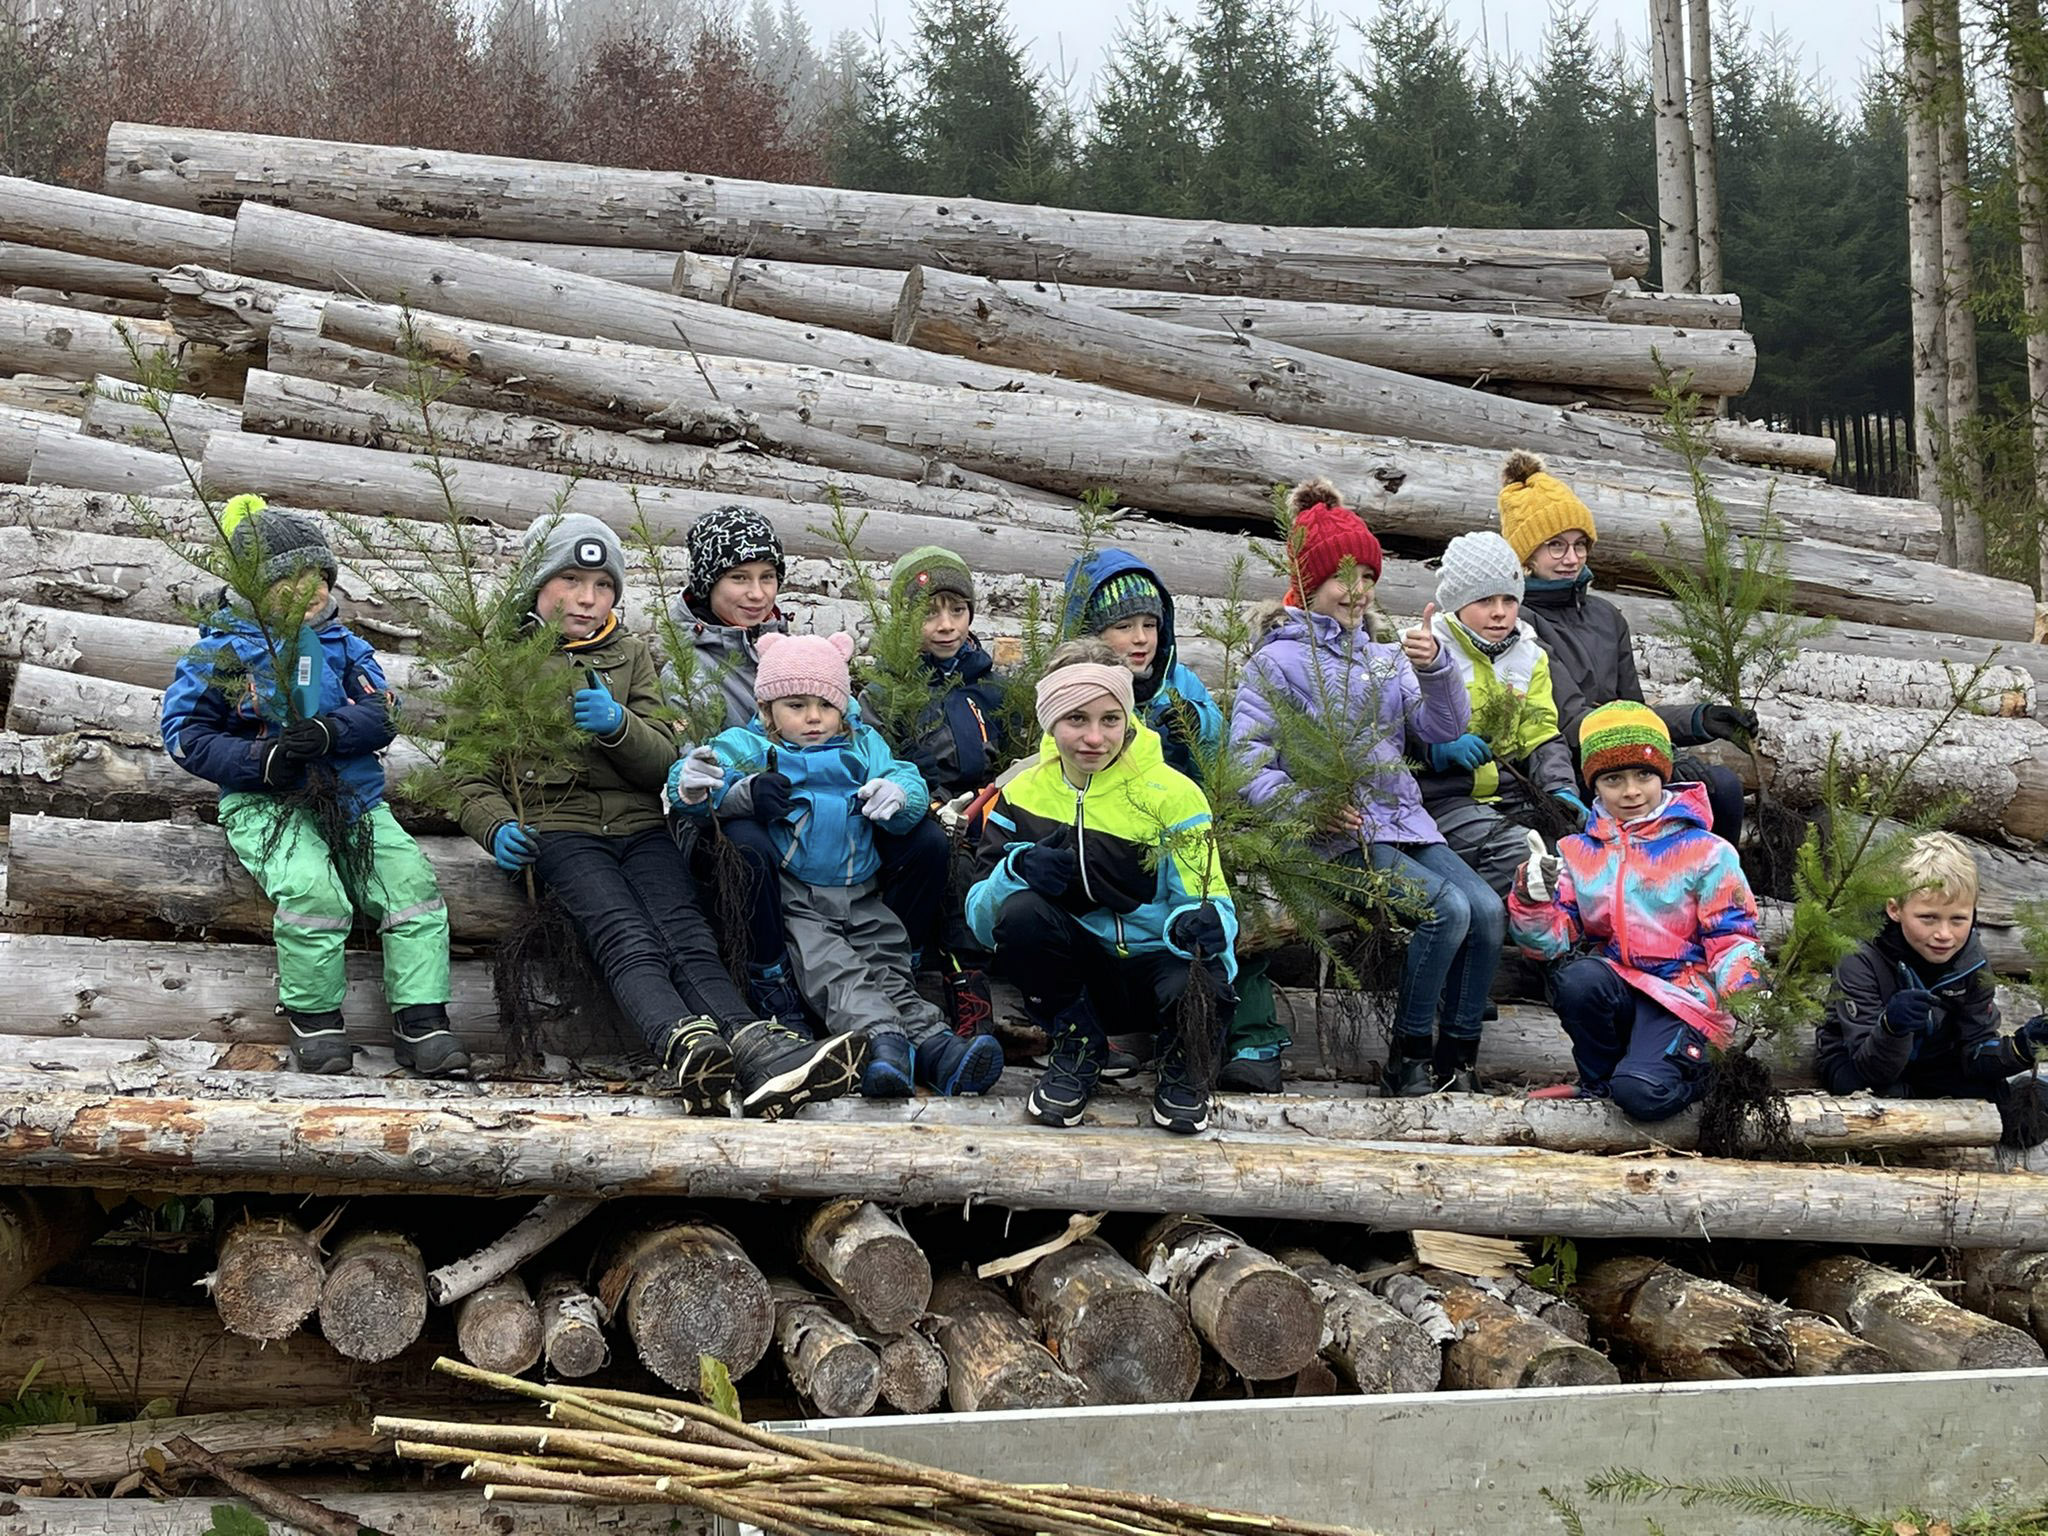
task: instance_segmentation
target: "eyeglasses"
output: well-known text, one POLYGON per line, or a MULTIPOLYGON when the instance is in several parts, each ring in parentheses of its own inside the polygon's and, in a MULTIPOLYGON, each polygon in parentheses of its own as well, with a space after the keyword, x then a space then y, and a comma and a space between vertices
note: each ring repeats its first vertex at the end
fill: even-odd
POLYGON ((1575 554, 1583 557, 1590 554, 1591 543, 1583 537, 1573 538, 1560 537, 1546 542, 1542 547, 1546 553, 1559 557, 1575 554))

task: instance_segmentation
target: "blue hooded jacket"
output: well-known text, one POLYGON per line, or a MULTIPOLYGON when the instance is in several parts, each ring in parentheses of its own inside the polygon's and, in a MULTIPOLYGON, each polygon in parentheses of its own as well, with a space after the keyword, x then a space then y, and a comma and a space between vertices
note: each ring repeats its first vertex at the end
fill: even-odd
POLYGON ((1201 783, 1197 746, 1207 755, 1220 752, 1224 729, 1223 715, 1196 674, 1177 660, 1173 597, 1155 572, 1127 551, 1106 548, 1071 566, 1065 578, 1064 629, 1071 634, 1085 633, 1084 616, 1097 591, 1110 580, 1126 574, 1144 575, 1160 591, 1163 609, 1159 630, 1159 650, 1147 672, 1133 678, 1139 717, 1160 735, 1168 766, 1201 783))
POLYGON ((386 776, 379 755, 395 738, 394 700, 372 647, 341 624, 333 613, 301 630, 297 656, 308 675, 300 685, 282 689, 272 674, 270 651, 257 624, 225 607, 201 628, 199 645, 180 660, 161 704, 160 729, 167 753, 187 771, 218 784, 224 793, 291 790, 303 782, 304 768, 278 760, 266 778, 266 763, 284 724, 316 714, 327 721, 334 738, 329 757, 352 814, 364 813, 382 801, 386 776))

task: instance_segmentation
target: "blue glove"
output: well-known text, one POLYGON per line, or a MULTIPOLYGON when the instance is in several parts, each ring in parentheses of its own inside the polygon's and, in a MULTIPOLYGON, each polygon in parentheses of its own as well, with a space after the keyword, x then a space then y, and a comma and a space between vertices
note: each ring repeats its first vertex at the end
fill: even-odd
POLYGON ((1014 874, 1033 890, 1049 898, 1057 898, 1067 891, 1079 874, 1078 857, 1072 850, 1041 845, 1031 845, 1011 855, 1011 867, 1014 874))
POLYGON ((752 818, 765 825, 779 821, 791 808, 793 787, 790 779, 778 772, 770 770, 753 774, 748 781, 752 818))
POLYGON ((493 834, 491 851, 499 868, 509 873, 517 873, 532 863, 537 856, 538 849, 533 832, 516 822, 506 822, 493 834))
POLYGON ((575 692, 572 701, 572 715, 575 726, 603 738, 608 738, 617 733, 624 724, 626 712, 593 672, 588 686, 575 692))
POLYGON ((1937 1033, 1938 1025, 1935 1012, 1936 998, 1932 992, 1916 987, 1897 992, 1886 1004, 1880 1019, 1885 1030, 1895 1036, 1916 1035, 1926 1037, 1937 1033))
POLYGON ((1578 824, 1583 827, 1591 817, 1590 810, 1574 791, 1560 789, 1551 791, 1552 798, 1559 802, 1573 817, 1578 824))
POLYGON ((1204 902, 1175 916, 1169 926, 1169 936, 1175 945, 1186 953, 1207 958, 1219 955, 1225 947, 1226 935, 1221 916, 1212 903, 1204 902))
POLYGON ((1493 757, 1492 749, 1482 737, 1469 732, 1447 743, 1430 744, 1427 749, 1430 767, 1437 772, 1447 772, 1455 769, 1474 771, 1493 757))

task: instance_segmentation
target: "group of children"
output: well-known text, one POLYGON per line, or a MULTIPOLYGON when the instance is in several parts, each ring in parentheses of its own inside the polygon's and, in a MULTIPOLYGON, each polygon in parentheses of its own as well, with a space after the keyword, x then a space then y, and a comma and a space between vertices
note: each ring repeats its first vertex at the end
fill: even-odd
MULTIPOLYGON (((928 545, 896 563, 889 600, 919 611, 926 699, 899 741, 886 741, 851 688, 852 638, 792 634, 778 607, 785 560, 772 524, 740 506, 707 513, 687 533, 688 587, 666 626, 690 654, 665 661, 618 617, 627 571, 618 538, 596 518, 562 514, 530 530, 523 567, 530 630, 552 630, 566 716, 587 742, 568 764, 504 767, 460 785, 460 824, 510 874, 530 871, 573 922, 593 965, 687 1107, 771 1116, 854 1090, 873 1098, 987 1092, 1005 1068, 989 1009, 989 975, 1013 981, 1051 1046, 1027 1109, 1046 1125, 1079 1124, 1099 1080, 1134 1069, 1109 1026, 1158 1041, 1155 1123, 1183 1134, 1207 1127, 1211 1088, 1277 1091, 1284 1036, 1235 957, 1237 921, 1202 779, 1234 761, 1251 805, 1300 808, 1312 794, 1282 721, 1307 718, 1345 745, 1356 782, 1317 818, 1320 857, 1390 874, 1412 901, 1386 1079, 1389 1094, 1472 1091, 1493 976, 1508 938, 1542 965, 1587 1094, 1654 1121, 1693 1103, 1732 1027, 1729 999, 1764 980, 1754 901, 1736 857, 1740 782, 1675 748, 1754 732, 1754 716, 1717 704, 1653 710, 1643 703, 1624 616, 1591 588, 1594 514, 1532 455, 1512 454, 1504 472, 1499 529, 1452 539, 1422 621, 1397 634, 1374 603, 1382 550, 1368 526, 1321 480, 1293 492, 1288 591, 1255 640, 1227 718, 1177 653, 1173 599, 1157 573, 1119 549, 1090 554, 1068 572, 1060 645, 1031 695, 1037 742, 1012 740, 1019 711, 973 628, 976 583, 960 556, 928 545)), ((395 705, 372 653, 334 614, 335 560, 312 521, 254 503, 231 535, 298 630, 296 679, 277 677, 277 625, 230 597, 165 694, 162 732, 176 761, 223 786, 221 818, 235 851, 275 904, 281 999, 302 1070, 347 1071, 341 952, 357 908, 378 921, 400 1062, 430 1075, 468 1066, 448 1019, 447 919, 429 867, 381 800, 395 705), (323 772, 369 833, 370 873, 352 872, 295 791, 323 772)), ((1885 931, 1843 963, 1819 1047, 1829 1088, 1992 1097, 2048 1047, 2048 1019, 2003 1040, 1969 930, 1976 873, 1960 843, 1923 839, 1885 931)))

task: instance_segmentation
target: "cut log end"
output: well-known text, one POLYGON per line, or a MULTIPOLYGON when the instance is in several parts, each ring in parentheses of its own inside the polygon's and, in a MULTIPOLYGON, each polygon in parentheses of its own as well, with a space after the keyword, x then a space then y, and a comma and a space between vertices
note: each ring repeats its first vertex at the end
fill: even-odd
POLYGON ((803 1226, 802 1247, 806 1266, 832 1289, 868 1330, 893 1337, 907 1331, 928 1309, 933 1279, 926 1254, 894 1218, 871 1202, 840 1200, 821 1206, 803 1226))
POLYGON ((289 1338, 320 1304, 324 1270, 315 1239, 285 1218, 249 1218, 234 1227, 221 1238, 213 1288, 214 1303, 224 1325, 236 1335, 267 1342, 289 1338))
POLYGON ((425 1269, 418 1247, 403 1235, 391 1232, 354 1233, 339 1245, 329 1263, 319 1299, 318 1313, 321 1332, 337 1352, 350 1359, 374 1362, 392 1359, 420 1336, 428 1311, 425 1269))
POLYGON ((910 1415, 935 1412, 943 1403, 948 1375, 944 1353, 921 1334, 913 1331, 888 1340, 880 1349, 880 1399, 899 1412, 910 1415))
POLYGON ((542 1281, 537 1302, 543 1338, 543 1349, 549 1370, 557 1376, 573 1379, 591 1375, 610 1363, 610 1349, 604 1333, 600 1304, 571 1277, 556 1273, 542 1281))
POLYGON ((721 1361, 736 1380, 760 1362, 773 1337, 774 1307, 766 1279, 731 1236, 716 1227, 692 1224, 656 1229, 626 1243, 604 1268, 598 1297, 615 1318, 622 1317, 644 1364, 671 1386, 694 1392, 700 1378, 699 1357, 708 1355, 721 1361))
POLYGON ((1090 1403, 1115 1404, 1185 1401, 1193 1394, 1199 1378, 1201 1350, 1185 1310, 1099 1239, 1089 1238, 1053 1252, 1031 1267, 1023 1279, 1019 1292, 1026 1313, 1039 1325, 1062 1365, 1087 1383, 1090 1403))
POLYGON ((541 1359, 542 1333, 538 1312, 523 1281, 518 1276, 505 1276, 473 1292, 458 1304, 456 1322, 458 1348, 465 1359, 480 1369, 519 1376, 541 1359))

